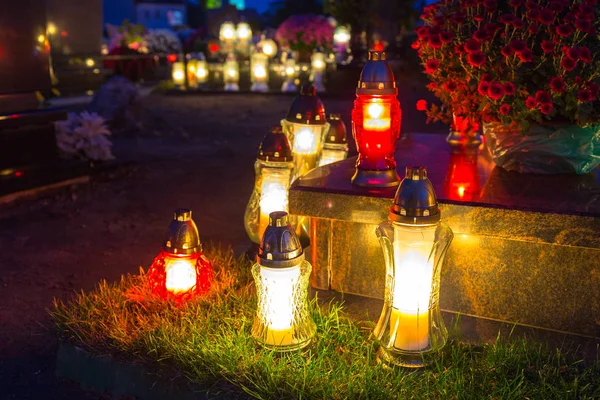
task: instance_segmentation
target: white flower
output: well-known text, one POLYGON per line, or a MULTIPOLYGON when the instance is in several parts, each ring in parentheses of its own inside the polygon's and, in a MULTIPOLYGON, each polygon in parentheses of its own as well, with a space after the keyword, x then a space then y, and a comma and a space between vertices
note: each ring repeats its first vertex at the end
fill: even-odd
POLYGON ((154 53, 179 53, 182 49, 181 43, 177 35, 173 31, 165 29, 157 29, 153 30, 150 30, 144 37, 145 44, 149 52, 154 53))
POLYGON ((55 122, 56 130, 57 147, 67 156, 77 156, 94 161, 115 159, 111 151, 112 143, 108 137, 111 133, 105 124, 105 120, 96 113, 90 113, 85 111, 80 114, 69 113, 67 120, 55 122))

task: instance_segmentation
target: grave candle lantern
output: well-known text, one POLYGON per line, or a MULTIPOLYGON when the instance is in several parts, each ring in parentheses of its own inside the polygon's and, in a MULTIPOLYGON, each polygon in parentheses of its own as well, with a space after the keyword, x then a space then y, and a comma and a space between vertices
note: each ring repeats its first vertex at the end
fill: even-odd
POLYGON ((224 91, 239 91, 239 84, 238 86, 239 78, 239 67, 236 58, 231 52, 227 57, 227 58, 223 65, 223 73, 224 87, 224 91))
POLYGON ((288 213, 278 211, 270 214, 269 223, 263 236, 257 258, 257 262, 252 268, 252 272, 256 285, 258 300, 257 312, 252 329, 252 335, 256 341, 267 348, 283 352, 296 350, 306 347, 312 339, 316 331, 316 326, 309 313, 307 299, 307 290, 312 266, 305 258, 303 250, 293 228, 288 222, 288 213))
POLYGON ((400 105, 397 99, 397 89, 393 72, 385 60, 385 53, 370 51, 369 59, 363 68, 356 92, 357 98, 354 103, 352 114, 352 122, 353 134, 356 141, 359 154, 356 167, 356 172, 352 178, 352 183, 357 186, 374 187, 388 187, 397 185, 399 181, 394 156, 397 141, 400 135, 401 113, 400 105))
POLYGON ((201 53, 197 55, 196 62, 195 77, 198 84, 203 84, 207 82, 208 78, 208 68, 206 60, 204 56, 205 55, 201 53))
POLYGON ((192 218, 192 212, 188 209, 177 209, 174 214, 174 218, 168 228, 167 235, 161 252, 155 259, 148 273, 148 280, 153 293, 165 299, 170 298, 181 301, 209 291, 213 275, 212 265, 203 254, 198 230, 192 218))
POLYGON ((300 95, 295 98, 291 105, 287 115, 281 122, 284 132, 292 145, 292 151, 294 155, 295 168, 294 171, 294 179, 305 174, 311 170, 317 167, 319 158, 322 148, 323 138, 329 128, 325 115, 325 109, 321 99, 317 96, 315 87, 311 85, 306 85, 302 87, 300 95))
POLYGON ((172 78, 174 85, 180 87, 184 87, 185 85, 185 76, 184 63, 181 61, 177 61, 172 64, 172 78))
POLYGON ((257 52, 251 55, 251 78, 252 82, 251 91, 256 92, 269 92, 268 82, 269 76, 268 57, 265 53, 257 52))
POLYGON ((348 148, 346 134, 346 126, 340 118, 339 114, 331 114, 327 120, 330 125, 330 127, 325 137, 323 148, 319 163, 319 167, 325 165, 346 159, 348 151, 348 148))
POLYGON ((242 54, 246 56, 248 55, 250 48, 250 43, 252 36, 252 31, 249 24, 245 22, 241 22, 237 24, 236 32, 237 42, 237 50, 242 54))
POLYGON ((267 39, 263 36, 261 40, 257 45, 258 48, 266 55, 270 58, 275 56, 277 53, 278 47, 277 49, 277 44, 271 39, 267 39))
POLYGON ((397 191, 389 216, 389 220, 379 225, 376 232, 383 250, 386 267, 386 285, 383 309, 374 333, 381 344, 379 359, 387 364, 413 368, 423 367, 425 358, 442 348, 448 336, 440 311, 439 303, 440 273, 444 258, 453 237, 452 230, 440 221, 440 211, 433 187, 427 176, 425 168, 419 167, 406 168, 406 174, 397 191))
POLYGON ((225 21, 220 27, 219 33, 220 47, 221 52, 227 54, 230 52, 234 51, 234 46, 236 38, 236 28, 234 24, 229 21, 225 21))
POLYGON ((283 67, 284 67, 283 71, 286 78, 282 85, 282 92, 287 93, 292 93, 297 91, 297 86, 295 82, 297 76, 296 61, 293 57, 291 53, 288 53, 287 57, 284 62, 283 67))
POLYGON ((276 211, 288 211, 288 197, 294 165, 292 152, 287 137, 283 134, 280 126, 276 126, 266 135, 260 145, 255 166, 256 177, 254 190, 247 205, 244 218, 246 231, 253 242, 259 244, 265 230, 269 223, 269 213, 276 211))
POLYGON ((316 88, 317 92, 325 92, 324 79, 324 73, 326 66, 326 57, 324 52, 317 51, 312 54, 311 59, 311 67, 312 69, 310 79, 313 84, 316 88))

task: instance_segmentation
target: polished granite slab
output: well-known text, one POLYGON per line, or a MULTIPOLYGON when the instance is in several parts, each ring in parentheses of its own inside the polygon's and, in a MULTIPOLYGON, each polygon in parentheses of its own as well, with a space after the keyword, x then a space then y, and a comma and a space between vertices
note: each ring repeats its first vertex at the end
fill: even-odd
MULTIPOLYGON (((451 153, 443 135, 414 134, 399 142, 396 157, 399 175, 403 176, 405 165, 425 165, 439 200, 443 220, 456 233, 442 272, 441 306, 448 311, 594 337, 600 337, 600 177, 599 170, 584 176, 556 176, 522 175, 496 168, 486 153, 451 153)), ((374 233, 375 227, 387 217, 396 188, 371 190, 353 187, 350 182, 354 169, 355 158, 316 169, 294 183, 290 193, 290 213, 311 217, 310 246, 306 253, 313 266, 311 281, 312 287, 374 298, 383 298, 385 274, 382 253, 374 233)))
MULTIPOLYGON (((580 176, 568 175, 530 175, 507 171, 496 167, 485 149, 477 152, 451 152, 443 134, 409 134, 398 143, 396 154, 397 170, 400 176, 404 176, 405 167, 417 165, 427 167, 429 178, 433 184, 440 203, 477 206, 573 215, 600 216, 600 168, 589 174, 580 176)), ((377 197, 392 199, 397 188, 367 189, 354 187, 350 181, 355 170, 356 156, 343 161, 315 170, 299 179, 294 186, 294 190, 377 197)))

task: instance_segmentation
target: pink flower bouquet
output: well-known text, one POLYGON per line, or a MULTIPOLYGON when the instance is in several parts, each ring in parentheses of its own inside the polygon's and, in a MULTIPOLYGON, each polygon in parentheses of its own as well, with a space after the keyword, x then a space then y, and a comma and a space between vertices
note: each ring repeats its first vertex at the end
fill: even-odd
POLYGON ((333 46, 333 38, 334 28, 324 16, 308 14, 304 15, 293 15, 286 19, 277 29, 275 38, 281 45, 295 51, 312 51, 319 46, 325 50, 330 50, 333 46))

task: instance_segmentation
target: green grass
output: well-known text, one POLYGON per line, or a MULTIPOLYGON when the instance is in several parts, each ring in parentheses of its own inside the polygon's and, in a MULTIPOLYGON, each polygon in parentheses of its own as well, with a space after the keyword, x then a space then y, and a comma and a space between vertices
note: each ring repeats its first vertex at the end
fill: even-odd
POLYGON ((273 352, 263 350, 249 337, 256 304, 248 259, 235 259, 230 250, 210 248, 207 253, 216 271, 213 289, 208 297, 197 299, 180 306, 154 298, 146 288, 144 274, 124 277, 115 284, 102 283, 92 292, 78 294, 69 304, 57 300, 51 310, 60 338, 97 355, 108 355, 121 360, 142 362, 152 366, 166 377, 184 375, 191 381, 212 388, 221 395, 247 394, 261 399, 386 399, 390 398, 415 399, 466 399, 479 398, 502 399, 583 399, 600 398, 600 363, 588 364, 570 361, 567 354, 548 351, 543 345, 529 342, 521 338, 499 338, 493 343, 475 346, 455 341, 448 343, 434 364, 417 374, 387 369, 376 363, 377 344, 369 338, 373 324, 354 323, 344 312, 343 306, 335 303, 321 304, 316 300, 311 301, 311 312, 318 330, 314 343, 308 351, 280 356, 273 352))

